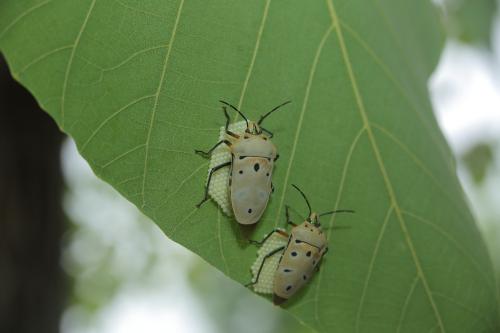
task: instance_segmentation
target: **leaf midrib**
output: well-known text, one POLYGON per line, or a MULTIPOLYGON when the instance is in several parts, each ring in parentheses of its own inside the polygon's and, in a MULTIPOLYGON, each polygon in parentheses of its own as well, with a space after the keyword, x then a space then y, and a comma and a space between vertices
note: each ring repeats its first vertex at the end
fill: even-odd
POLYGON ((330 17, 334 25, 342 55, 348 74, 358 108, 361 117, 378 164, 387 191, 389 196, 390 201, 405 237, 406 242, 412 256, 415 265, 434 313, 441 332, 445 332, 441 316, 431 291, 426 277, 423 271, 409 232, 406 225, 391 182, 388 176, 388 174, 370 124, 357 83, 352 66, 346 44, 343 37, 342 30, 335 7, 332 0, 326 0, 330 17))

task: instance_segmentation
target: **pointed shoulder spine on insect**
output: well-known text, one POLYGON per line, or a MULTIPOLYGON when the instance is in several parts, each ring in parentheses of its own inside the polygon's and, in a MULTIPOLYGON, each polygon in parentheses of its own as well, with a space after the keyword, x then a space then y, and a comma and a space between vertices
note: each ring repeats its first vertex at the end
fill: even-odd
POLYGON ((210 185, 211 175, 218 170, 225 167, 230 167, 229 183, 231 204, 236 221, 241 224, 248 225, 257 223, 260 219, 267 206, 270 195, 273 191, 272 176, 275 161, 278 159, 279 155, 275 146, 271 141, 273 133, 261 126, 264 119, 284 105, 290 103, 290 101, 281 104, 265 114, 256 122, 248 120, 246 116, 234 106, 224 101, 219 101, 223 104, 222 108, 226 119, 225 132, 227 137, 218 143, 207 152, 199 151, 195 152, 209 157, 215 148, 222 144, 226 145, 231 153, 231 161, 219 165, 210 170, 203 200, 196 207, 200 207, 208 198, 208 189, 210 185), (246 123, 245 133, 237 134, 229 130, 230 119, 227 110, 228 106, 242 116, 246 123))
MULTIPOLYGON (((281 253, 281 257, 275 272, 273 290, 275 303, 279 304, 291 297, 307 283, 317 268, 322 258, 328 251, 328 241, 320 223, 319 218, 325 215, 343 212, 355 213, 351 210, 339 210, 331 211, 320 214, 313 212, 306 196, 296 185, 291 185, 300 192, 307 204, 309 211, 308 216, 303 223, 297 225, 290 220, 289 213, 289 206, 286 207, 286 223, 293 225, 289 235, 279 229, 275 229, 271 234, 267 235, 262 244, 272 233, 277 232, 288 236, 288 243, 280 249, 275 249, 275 253, 281 253)), ((259 277, 257 273, 257 276, 251 284, 256 284, 259 277)), ((265 264, 263 259, 262 266, 265 264)))

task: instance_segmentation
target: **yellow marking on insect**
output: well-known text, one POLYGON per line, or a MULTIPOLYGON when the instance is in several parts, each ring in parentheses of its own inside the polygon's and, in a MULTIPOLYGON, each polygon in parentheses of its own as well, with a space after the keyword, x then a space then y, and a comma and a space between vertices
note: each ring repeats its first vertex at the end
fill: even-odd
MULTIPOLYGON (((229 189, 230 167, 225 167, 213 173, 208 192, 210 196, 217 204, 227 216, 233 216, 230 198, 229 195, 229 189)), ((231 161, 231 153, 229 148, 226 144, 221 144, 212 153, 207 175, 207 181, 211 169, 224 163, 231 161)), ((240 121, 229 125, 229 130, 238 135, 243 134, 246 128, 246 124, 245 121, 240 121)), ((227 138, 225 127, 220 127, 219 141, 223 140, 227 138)))

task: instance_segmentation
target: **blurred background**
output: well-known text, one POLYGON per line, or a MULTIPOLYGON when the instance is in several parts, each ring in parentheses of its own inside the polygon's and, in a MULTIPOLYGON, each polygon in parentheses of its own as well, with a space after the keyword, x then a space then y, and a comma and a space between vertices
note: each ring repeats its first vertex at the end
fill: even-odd
MULTIPOLYGON (((96 178, 86 163, 77 153, 74 143, 60 134, 50 118, 38 108, 30 96, 10 78, 5 64, 0 62, 0 155, 0 260, 0 332, 48 332, 79 333, 180 332, 194 333, 229 332, 310 332, 286 313, 247 291, 204 262, 200 258, 172 242, 150 221, 106 184, 96 178)), ((444 19, 449 36, 438 67, 429 82, 429 88, 438 121, 456 157, 458 173, 498 271, 500 271, 500 126, 500 21, 495 0, 434 1, 445 10, 444 19)))

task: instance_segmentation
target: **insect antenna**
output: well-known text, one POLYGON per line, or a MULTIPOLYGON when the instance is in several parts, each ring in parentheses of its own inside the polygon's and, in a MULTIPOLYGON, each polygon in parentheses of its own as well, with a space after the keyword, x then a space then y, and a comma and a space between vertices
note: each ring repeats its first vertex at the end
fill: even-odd
POLYGON ((292 184, 293 187, 298 190, 301 195, 302 195, 306 202, 309 210, 309 216, 308 214, 309 218, 312 214, 312 210, 309 202, 305 194, 294 184, 292 184))
MULTIPOLYGON (((353 210, 346 210, 342 209, 340 210, 336 210, 325 212, 319 215, 319 217, 326 215, 328 215, 338 213, 355 213, 355 211, 353 210)), ((329 227, 324 227, 323 230, 327 230, 331 228, 336 229, 348 229, 351 227, 341 226, 327 226, 329 227)))
POLYGON ((242 116, 246 123, 247 131, 249 131, 249 122, 245 115, 239 110, 234 106, 229 103, 222 100, 220 100, 218 101, 228 106, 237 112, 242 116))
POLYGON ((279 109, 281 107, 287 104, 291 103, 291 101, 287 101, 277 106, 270 111, 265 114, 266 115, 261 116, 258 122, 257 123, 258 125, 262 125, 261 124, 265 118, 275 111, 279 109))
POLYGON ((355 211, 353 210, 333 210, 335 211, 331 211, 325 212, 321 214, 319 214, 320 217, 326 215, 338 213, 355 213, 355 211))

